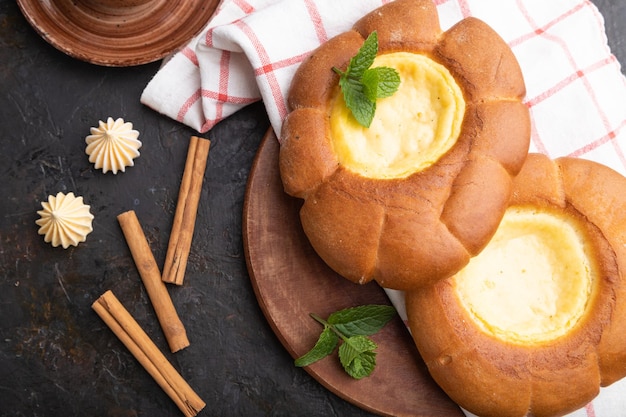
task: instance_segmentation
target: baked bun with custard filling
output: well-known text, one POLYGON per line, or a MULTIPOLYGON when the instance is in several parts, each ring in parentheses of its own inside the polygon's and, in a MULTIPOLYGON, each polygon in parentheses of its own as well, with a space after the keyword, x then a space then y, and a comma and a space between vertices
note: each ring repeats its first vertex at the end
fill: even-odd
POLYGON ((458 273, 429 287, 405 293, 409 325, 416 344, 434 379, 454 401, 467 410, 482 417, 501 416, 560 416, 583 407, 597 395, 601 386, 606 386, 626 376, 626 285, 623 274, 626 269, 626 178, 606 166, 582 159, 564 158, 553 160, 538 154, 530 154, 514 184, 511 203, 492 241, 458 273))
POLYGON ((383 287, 406 290, 432 284, 457 272, 486 245, 498 226, 510 198, 512 178, 518 173, 528 152, 530 133, 529 111, 522 101, 525 94, 525 85, 518 62, 507 44, 486 23, 474 18, 466 18, 444 32, 440 28, 437 10, 431 0, 398 0, 380 7, 356 22, 352 29, 325 42, 303 62, 294 77, 288 99, 290 110, 281 130, 280 170, 285 192, 304 201, 300 214, 303 229, 314 249, 327 264, 345 278, 360 284, 375 280, 383 287), (346 108, 333 67, 344 70, 372 31, 378 32, 379 48, 374 66, 391 66, 400 73, 400 88, 393 96, 378 100, 376 114, 370 128, 361 128, 346 108))

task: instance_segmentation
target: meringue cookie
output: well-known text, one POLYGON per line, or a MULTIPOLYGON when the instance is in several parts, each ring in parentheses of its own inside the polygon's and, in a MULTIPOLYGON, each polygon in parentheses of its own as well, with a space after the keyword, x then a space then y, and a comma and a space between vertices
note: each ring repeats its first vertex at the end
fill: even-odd
POLYGON ((138 140, 139 132, 133 129, 132 123, 126 122, 121 117, 115 120, 109 116, 106 122, 99 121, 99 126, 90 128, 91 134, 87 136, 85 140, 87 144, 85 152, 89 157, 89 161, 95 164, 95 169, 102 169, 104 173, 111 171, 115 174, 119 171, 125 172, 125 167, 134 165, 133 160, 140 155, 138 150, 143 144, 138 140))
POLYGON ((56 196, 48 196, 48 202, 41 202, 43 209, 37 212, 41 217, 35 223, 40 227, 38 231, 39 235, 44 235, 44 241, 51 244, 55 247, 61 245, 65 249, 71 245, 76 246, 81 242, 85 241, 88 234, 93 230, 92 225, 92 221, 94 217, 90 212, 90 206, 83 203, 83 197, 77 197, 71 192, 66 195, 60 191, 56 196))

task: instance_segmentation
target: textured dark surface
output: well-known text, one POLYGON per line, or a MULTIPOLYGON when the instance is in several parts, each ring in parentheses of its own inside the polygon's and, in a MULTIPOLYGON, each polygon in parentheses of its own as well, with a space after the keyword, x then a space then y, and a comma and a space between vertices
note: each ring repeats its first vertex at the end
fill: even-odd
MULTIPOLYGON (((262 104, 252 105, 218 125, 208 136, 212 143, 185 285, 168 289, 188 332, 191 345, 179 353, 170 354, 115 217, 125 210, 135 210, 159 265, 164 259, 189 137, 197 133, 139 104, 141 91, 158 68, 159 63, 129 68, 102 68, 67 57, 43 41, 28 24, 13 1, 0 0, 0 166, 2 194, 0 201, 0 416, 174 416, 182 414, 90 308, 92 302, 108 288, 113 291, 207 404, 202 416, 360 416, 369 415, 327 391, 302 370, 294 367, 290 356, 275 337, 259 309, 247 274, 242 243, 241 217, 246 181, 253 159, 268 122, 262 104), (84 153, 84 139, 90 127, 109 116, 126 118, 140 131, 143 145, 135 166, 116 176, 95 170, 84 153), (93 233, 75 249, 52 248, 37 233, 36 212, 49 195, 62 191, 82 195, 95 216, 93 233)), ((605 18, 610 46, 620 61, 626 63, 626 3, 622 0, 595 0, 605 18)))

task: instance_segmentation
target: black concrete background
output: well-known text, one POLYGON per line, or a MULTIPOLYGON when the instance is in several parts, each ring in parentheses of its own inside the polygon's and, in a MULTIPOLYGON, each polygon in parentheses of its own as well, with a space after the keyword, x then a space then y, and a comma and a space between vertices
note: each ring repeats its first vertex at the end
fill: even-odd
MULTIPOLYGON (((183 415, 90 308, 94 299, 110 288, 207 404, 200 416, 361 416, 370 415, 330 393, 303 371, 297 368, 264 319, 253 292, 244 261, 241 218, 246 181, 257 147, 269 123, 261 103, 250 106, 216 126, 208 135, 212 143, 187 276, 183 287, 168 287, 192 342, 186 350, 170 354, 115 217, 125 210, 135 209, 159 265, 164 259, 189 137, 197 132, 156 113, 139 103, 140 92, 158 69, 159 63, 127 68, 108 68, 91 65, 68 57, 42 40, 24 19, 14 1, 0 1, 0 416, 67 416, 154 417, 183 415), (62 191, 82 195, 95 216, 93 233, 75 249, 52 248, 37 233, 36 212, 49 195, 62 191), (84 153, 84 139, 90 128, 111 115, 133 122, 144 145, 135 166, 116 176, 93 168, 84 153)), ((621 62, 626 63, 626 3, 622 0, 596 0, 596 4, 604 15, 611 49, 621 62)))

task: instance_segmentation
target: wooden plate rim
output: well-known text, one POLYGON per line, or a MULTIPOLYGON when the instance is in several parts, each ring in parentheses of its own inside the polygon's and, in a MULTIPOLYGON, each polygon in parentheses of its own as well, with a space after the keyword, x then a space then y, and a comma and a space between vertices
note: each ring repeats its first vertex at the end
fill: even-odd
MULTIPOLYGON (((279 143, 271 128, 263 139, 250 171, 244 202, 242 225, 245 257, 251 282, 260 307, 274 333, 292 357, 296 358, 303 354, 314 344, 321 328, 306 315, 307 308, 318 308, 315 312, 323 316, 339 308, 369 303, 391 304, 383 290, 374 283, 358 286, 338 276, 324 264, 314 252, 299 225, 298 213, 301 202, 286 195, 283 191, 278 169, 278 157, 279 143), (288 288, 294 293, 284 293, 288 288), (310 289, 321 294, 309 293, 310 289)), ((357 381, 347 376, 335 358, 330 357, 304 368, 319 383, 339 397, 369 412, 389 416, 464 416, 459 407, 446 396, 431 378, 402 321, 398 317, 375 336, 378 347, 376 370, 371 376, 357 381)))

